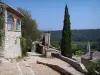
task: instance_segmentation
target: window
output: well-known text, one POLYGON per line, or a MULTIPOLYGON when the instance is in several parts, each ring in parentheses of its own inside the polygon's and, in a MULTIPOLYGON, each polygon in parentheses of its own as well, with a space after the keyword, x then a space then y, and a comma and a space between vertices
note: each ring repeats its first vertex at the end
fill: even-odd
POLYGON ((8 15, 7 20, 7 26, 8 30, 12 30, 13 29, 13 25, 14 23, 12 15, 8 15))
POLYGON ((19 31, 21 30, 20 21, 18 18, 16 21, 16 30, 19 31))

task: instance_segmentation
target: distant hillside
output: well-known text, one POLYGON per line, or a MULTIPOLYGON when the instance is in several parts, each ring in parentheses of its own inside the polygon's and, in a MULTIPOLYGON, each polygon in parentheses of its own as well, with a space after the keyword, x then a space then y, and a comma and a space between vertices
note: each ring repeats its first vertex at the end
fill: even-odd
MULTIPOLYGON (((99 37, 100 39, 100 29, 85 29, 81 30, 72 30, 72 40, 75 41, 96 41, 99 37)), ((62 31, 61 30, 57 30, 55 31, 51 31, 51 41, 59 41, 61 39, 61 35, 62 31)))

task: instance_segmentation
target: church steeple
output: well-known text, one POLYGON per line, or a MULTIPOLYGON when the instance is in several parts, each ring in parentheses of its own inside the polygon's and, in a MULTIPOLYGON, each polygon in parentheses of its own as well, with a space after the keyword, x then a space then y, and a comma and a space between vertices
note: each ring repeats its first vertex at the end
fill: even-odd
POLYGON ((89 56, 91 51, 90 45, 90 42, 88 40, 87 49, 88 53, 89 51, 89 56))

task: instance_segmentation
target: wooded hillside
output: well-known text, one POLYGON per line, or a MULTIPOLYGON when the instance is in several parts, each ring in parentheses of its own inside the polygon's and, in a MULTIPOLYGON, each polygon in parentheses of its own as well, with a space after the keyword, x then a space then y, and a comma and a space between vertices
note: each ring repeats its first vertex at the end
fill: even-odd
MULTIPOLYGON (((100 29, 84 29, 80 30, 72 30, 72 41, 95 41, 100 38, 100 29)), ((51 41, 59 41, 61 38, 61 32, 62 34, 61 30, 57 30, 55 31, 51 31, 51 41)))

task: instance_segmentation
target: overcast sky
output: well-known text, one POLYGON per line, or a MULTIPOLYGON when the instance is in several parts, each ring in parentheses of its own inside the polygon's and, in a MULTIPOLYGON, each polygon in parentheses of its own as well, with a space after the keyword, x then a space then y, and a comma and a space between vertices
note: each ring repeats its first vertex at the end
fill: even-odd
POLYGON ((10 5, 15 8, 19 7, 24 8, 30 11, 32 15, 32 18, 36 20, 38 25, 38 28, 41 30, 62 30, 64 17, 64 9, 66 4, 68 5, 70 17, 71 24, 71 28, 74 29, 95 29, 100 28, 100 0, 2 0, 6 3, 10 5))

